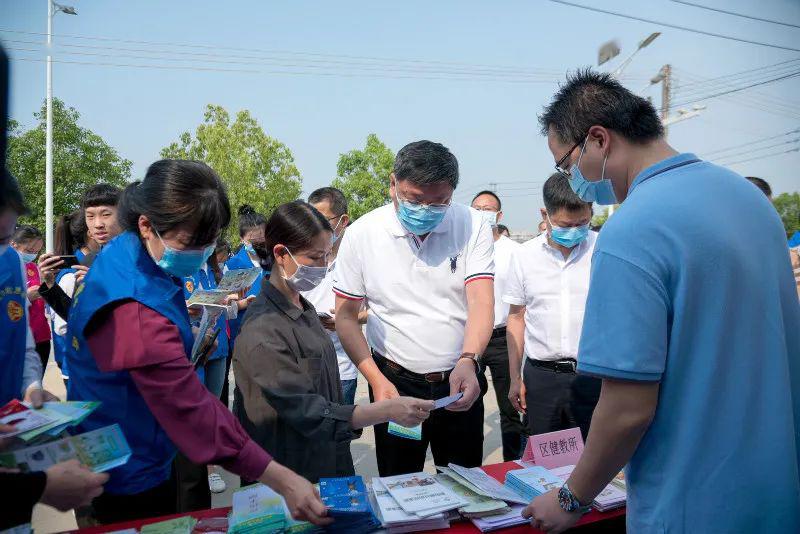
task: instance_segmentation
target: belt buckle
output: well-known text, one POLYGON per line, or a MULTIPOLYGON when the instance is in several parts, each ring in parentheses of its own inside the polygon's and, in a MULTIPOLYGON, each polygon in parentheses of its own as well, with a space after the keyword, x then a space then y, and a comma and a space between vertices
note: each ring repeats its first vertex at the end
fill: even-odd
POLYGON ((561 361, 556 363, 556 368, 557 372, 565 372, 567 373, 572 372, 572 373, 576 372, 576 362, 572 361, 561 361), (568 370, 562 371, 563 366, 566 366, 568 370))
POLYGON ((429 373, 425 374, 425 380, 430 383, 439 383, 444 382, 445 372, 441 371, 442 372, 437 372, 429 373), (437 377, 438 375, 438 379, 436 379, 437 377))

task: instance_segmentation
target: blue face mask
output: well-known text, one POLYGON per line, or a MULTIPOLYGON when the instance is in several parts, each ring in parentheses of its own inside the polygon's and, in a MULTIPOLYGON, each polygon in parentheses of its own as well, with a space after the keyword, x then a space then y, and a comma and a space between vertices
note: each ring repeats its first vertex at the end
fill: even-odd
POLYGON ((553 225, 548 213, 548 221, 551 227, 551 239, 556 243, 567 248, 572 248, 578 245, 585 240, 588 235, 589 229, 589 224, 575 227, 560 227, 553 225))
POLYGON ((398 197, 398 217, 403 226, 410 232, 416 235, 424 235, 431 232, 441 223, 445 216, 449 206, 434 206, 411 203, 398 197))
POLYGON ((156 262, 164 271, 173 276, 179 278, 190 276, 196 273, 213 253, 217 244, 213 243, 201 250, 177 250, 166 245, 160 235, 156 232, 164 247, 164 251, 160 260, 156 262))
POLYGON ((569 182, 571 187, 578 197, 587 202, 595 202, 601 205, 612 205, 617 203, 617 199, 614 192, 611 180, 605 178, 605 167, 608 155, 604 159, 600 181, 588 181, 582 174, 579 167, 586 145, 585 141, 578 159, 577 163, 572 165, 570 172, 569 182))
POLYGON ((34 253, 20 252, 19 254, 22 259, 24 263, 28 263, 32 262, 36 259, 37 255, 38 254, 34 253))

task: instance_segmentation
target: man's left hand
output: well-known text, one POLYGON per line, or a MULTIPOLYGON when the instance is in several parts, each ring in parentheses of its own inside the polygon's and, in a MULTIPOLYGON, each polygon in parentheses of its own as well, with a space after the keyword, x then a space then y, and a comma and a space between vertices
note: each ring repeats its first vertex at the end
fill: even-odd
POLYGON ((463 397, 458 401, 448 406, 445 410, 454 411, 465 411, 469 410, 480 395, 480 387, 477 376, 476 369, 476 363, 466 358, 460 358, 456 364, 449 377, 450 389, 450 396, 463 391, 463 397))
POLYGON ((539 529, 549 534, 558 534, 570 528, 575 525, 582 515, 580 512, 567 512, 561 508, 558 499, 558 489, 554 489, 534 499, 522 512, 522 516, 530 519, 532 527, 539 529))
POLYGON ((33 408, 37 409, 41 408, 44 402, 58 402, 60 399, 48 391, 41 388, 40 386, 32 386, 27 389, 24 396, 24 401, 30 402, 33 408))

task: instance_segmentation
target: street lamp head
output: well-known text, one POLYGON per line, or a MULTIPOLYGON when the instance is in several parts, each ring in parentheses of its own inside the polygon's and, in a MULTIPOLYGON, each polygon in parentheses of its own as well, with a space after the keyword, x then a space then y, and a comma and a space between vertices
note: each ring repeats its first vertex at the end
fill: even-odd
POLYGON ((622 51, 617 40, 612 40, 600 46, 598 53, 598 67, 617 56, 622 51))
POLYGON ((641 49, 646 47, 650 44, 657 38, 662 34, 659 32, 655 32, 651 34, 644 40, 639 44, 638 48, 641 49))

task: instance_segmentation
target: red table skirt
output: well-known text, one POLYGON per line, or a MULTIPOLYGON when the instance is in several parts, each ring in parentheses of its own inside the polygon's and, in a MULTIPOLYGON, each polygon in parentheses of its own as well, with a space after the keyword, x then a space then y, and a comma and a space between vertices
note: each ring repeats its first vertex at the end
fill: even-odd
MULTIPOLYGON (((147 524, 158 522, 186 515, 190 515, 197 519, 220 517, 225 517, 230 511, 230 507, 225 507, 183 514, 179 514, 104 526, 81 529, 75 532, 82 534, 90 534, 110 532, 132 528, 138 529, 147 524)), ((603 513, 593 510, 582 517, 575 527, 581 531, 624 532, 624 525, 625 507, 619 509, 603 513)), ((484 471, 499 481, 503 482, 507 471, 521 468, 518 464, 511 462, 483 466, 484 471)), ((453 522, 449 529, 427 531, 433 533, 464 534, 473 534, 481 532, 468 521, 453 522)), ((504 534, 533 533, 542 532, 527 525, 500 530, 504 534)))

